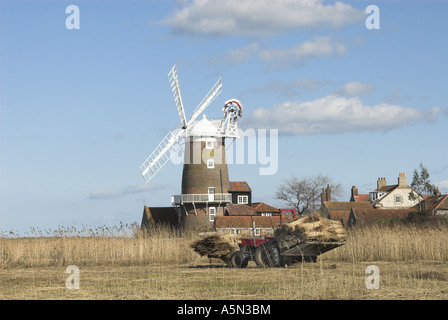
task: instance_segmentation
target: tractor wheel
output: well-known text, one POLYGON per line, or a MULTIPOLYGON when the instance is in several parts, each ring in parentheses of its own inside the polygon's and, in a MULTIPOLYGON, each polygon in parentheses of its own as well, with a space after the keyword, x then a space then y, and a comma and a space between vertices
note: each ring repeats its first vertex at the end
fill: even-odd
POLYGON ((231 265, 236 268, 246 268, 248 264, 249 258, 244 252, 240 251, 237 251, 233 253, 231 257, 231 265))
POLYGON ((255 261, 258 267, 276 267, 280 266, 280 252, 277 246, 268 243, 264 243, 257 247, 255 251, 255 261))

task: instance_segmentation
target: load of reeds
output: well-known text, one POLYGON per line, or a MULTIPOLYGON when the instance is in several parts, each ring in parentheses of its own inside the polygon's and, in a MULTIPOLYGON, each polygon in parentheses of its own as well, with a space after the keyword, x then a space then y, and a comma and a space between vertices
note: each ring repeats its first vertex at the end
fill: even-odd
POLYGON ((282 247, 288 247, 299 242, 307 241, 328 242, 344 242, 346 238, 346 234, 345 229, 340 221, 323 218, 318 214, 312 214, 292 222, 283 224, 280 228, 276 229, 274 234, 278 243, 282 247))
POLYGON ((190 247, 197 253, 202 256, 206 256, 209 258, 217 258, 221 259, 226 262, 229 262, 232 254, 237 250, 239 250, 238 242, 236 238, 224 236, 217 234, 213 234, 204 237, 191 243, 190 247))

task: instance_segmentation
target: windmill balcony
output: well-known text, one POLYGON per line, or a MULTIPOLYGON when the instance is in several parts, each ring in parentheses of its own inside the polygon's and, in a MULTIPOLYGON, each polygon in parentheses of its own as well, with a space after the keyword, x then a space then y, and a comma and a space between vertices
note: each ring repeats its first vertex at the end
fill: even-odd
POLYGON ((188 203, 211 203, 209 202, 218 203, 232 203, 232 195, 227 193, 215 193, 213 194, 189 194, 173 195, 171 198, 172 205, 176 205, 188 203))

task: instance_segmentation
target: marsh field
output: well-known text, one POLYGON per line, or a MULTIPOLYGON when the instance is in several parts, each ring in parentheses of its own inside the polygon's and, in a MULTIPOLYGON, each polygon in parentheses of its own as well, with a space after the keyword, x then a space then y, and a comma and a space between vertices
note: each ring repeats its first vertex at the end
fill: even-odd
POLYGON ((0 234, 0 300, 69 300, 73 299, 92 300, 140 300, 144 299, 159 300, 288 300, 292 299, 371 300, 411 300, 419 299, 448 300, 448 224, 437 223, 429 225, 404 225, 357 227, 348 231, 346 244, 319 256, 316 263, 297 263, 285 268, 257 268, 253 261, 244 269, 229 268, 224 262, 201 257, 188 246, 200 237, 194 232, 183 233, 180 237, 176 231, 166 227, 157 228, 149 235, 141 234, 136 226, 125 226, 80 230, 60 228, 54 231, 34 231, 31 236, 19 237, 8 234, 0 234), (73 272, 70 266, 77 266, 76 279, 73 272))

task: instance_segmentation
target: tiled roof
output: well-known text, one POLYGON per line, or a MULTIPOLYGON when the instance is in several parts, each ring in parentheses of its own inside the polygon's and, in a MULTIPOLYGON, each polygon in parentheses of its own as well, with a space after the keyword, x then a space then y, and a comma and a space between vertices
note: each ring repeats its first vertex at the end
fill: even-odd
POLYGON ((245 204, 231 204, 226 207, 226 211, 228 215, 233 216, 243 216, 256 215, 257 213, 255 209, 245 204))
POLYGON ((340 221, 346 226, 348 225, 348 220, 350 215, 350 211, 353 209, 360 213, 367 213, 376 210, 372 206, 367 200, 362 202, 325 202, 324 205, 328 211, 330 219, 340 221))
POLYGON ((250 192, 252 191, 247 182, 243 181, 230 181, 230 185, 228 191, 231 192, 238 192, 236 191, 245 192, 250 192))
POLYGON ((278 213, 281 211, 279 209, 266 204, 262 202, 258 202, 256 203, 252 203, 251 206, 255 209, 257 213, 263 212, 278 213))
POLYGON ((375 190, 376 191, 385 192, 389 192, 393 190, 398 187, 398 183, 397 185, 390 185, 384 186, 379 189, 375 190))
POLYGON ((359 194, 358 196, 354 196, 355 200, 355 202, 357 202, 368 201, 369 199, 369 194, 359 194))
POLYGON ((448 194, 446 195, 442 195, 444 196, 439 197, 435 204, 435 209, 448 209, 448 194))
POLYGON ((448 209, 448 194, 446 195, 436 196, 432 195, 424 196, 423 205, 423 207, 425 211, 429 211, 441 209, 448 209))

